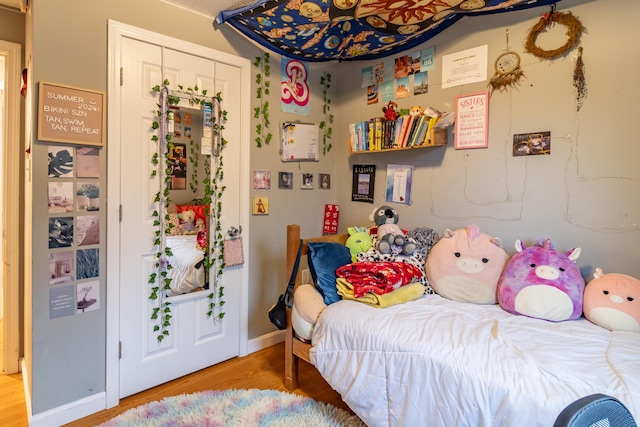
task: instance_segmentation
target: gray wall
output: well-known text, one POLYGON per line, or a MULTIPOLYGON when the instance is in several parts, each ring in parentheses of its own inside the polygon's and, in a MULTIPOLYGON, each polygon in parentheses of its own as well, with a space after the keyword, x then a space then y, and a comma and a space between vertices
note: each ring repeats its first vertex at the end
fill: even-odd
MULTIPOLYGON (((484 232, 501 237, 510 250, 516 238, 529 242, 550 236, 562 251, 580 245, 583 254, 578 263, 587 278, 598 265, 609 271, 640 276, 640 268, 633 254, 639 244, 638 157, 640 147, 632 116, 639 90, 633 74, 639 64, 633 47, 627 49, 625 41, 636 39, 640 32, 633 20, 640 8, 633 0, 615 2, 564 0, 558 10, 571 9, 588 27, 582 41, 589 94, 582 111, 576 113, 572 83, 573 51, 564 59, 543 62, 523 52, 522 40, 544 9, 465 19, 421 47, 436 46, 437 69, 430 73, 430 93, 400 101, 400 106, 423 105, 451 111, 456 95, 486 90, 485 83, 447 89, 440 88, 440 56, 488 43, 491 76, 493 61, 505 46, 505 29, 509 29, 511 47, 521 54, 526 77, 518 89, 492 95, 488 149, 455 151, 451 143, 446 147, 382 154, 347 155, 347 124, 381 115, 381 105, 366 106, 365 90, 360 88, 360 70, 377 61, 319 65, 310 63, 313 100, 310 117, 293 116, 279 112, 280 58, 272 54, 271 130, 275 141, 259 150, 252 141, 251 170, 271 170, 273 187, 269 190, 252 190, 252 195, 269 196, 270 214, 251 218, 249 333, 250 340, 276 330, 266 321, 267 310, 285 286, 285 228, 288 223, 300 223, 304 235, 320 235, 324 203, 338 203, 341 207, 340 232, 352 225, 369 225, 369 212, 384 201, 383 185, 386 163, 412 164, 416 167, 412 206, 399 206, 402 228, 429 226, 439 230, 477 223, 484 232), (322 89, 318 82, 323 71, 331 72, 334 84, 330 92, 335 117, 333 150, 317 163, 282 163, 279 159, 278 128, 281 120, 299 120, 318 123, 322 118, 322 89), (513 159, 510 146, 512 134, 551 130, 552 134, 552 155, 513 159), (351 165, 376 163, 378 170, 374 205, 351 202, 351 165), (304 172, 332 174, 332 190, 299 190, 299 174, 304 172), (277 189, 277 171, 294 171, 296 185, 292 191, 277 189)), ((42 80, 107 91, 107 19, 112 19, 251 59, 261 51, 227 26, 214 31, 210 20, 155 0, 88 2, 81 0, 35 1, 33 5, 33 82, 42 80)), ((51 321, 48 317, 48 286, 45 276, 47 215, 42 208, 46 200, 46 143, 33 144, 33 254, 33 341, 32 406, 34 415, 105 390, 105 308, 93 313, 51 321)), ((101 193, 106 194, 106 147, 102 157, 101 193)), ((106 248, 101 244, 101 266, 105 265, 106 248)), ((102 297, 105 304, 105 276, 101 274, 102 297)))
MULTIPOLYGON (((581 110, 577 114, 572 79, 576 49, 559 59, 544 62, 524 51, 524 42, 529 30, 546 8, 464 19, 421 47, 436 46, 436 69, 429 73, 429 93, 397 101, 401 108, 409 108, 413 105, 432 106, 442 111, 453 111, 456 96, 487 90, 487 82, 443 89, 441 85, 441 56, 486 44, 489 48, 489 78, 493 75, 493 63, 505 47, 508 28, 510 48, 520 54, 525 77, 517 88, 493 94, 490 101, 489 145, 487 149, 455 150, 450 139, 449 146, 391 153, 346 155, 347 124, 381 114, 381 104, 366 106, 365 90, 359 86, 361 68, 377 61, 342 64, 339 70, 338 99, 339 109, 336 138, 345 156, 336 156, 336 169, 340 180, 350 182, 352 164, 375 164, 377 168, 375 204, 351 203, 349 186, 341 187, 337 198, 343 207, 341 226, 370 225, 367 217, 374 207, 385 203, 384 183, 387 163, 410 164, 415 166, 412 206, 396 204, 403 228, 430 227, 440 232, 474 223, 484 232, 501 238, 508 251, 513 255, 515 239, 520 239, 529 244, 546 237, 553 239, 556 249, 567 251, 574 247, 582 247, 582 254, 577 263, 588 281, 595 267, 640 277, 637 249, 640 242, 640 170, 637 166, 640 150, 635 114, 640 87, 634 74, 639 64, 636 47, 624 48, 624 41, 639 31, 634 19, 640 12, 640 4, 632 1, 613 2, 567 0, 557 3, 558 11, 572 11, 587 28, 582 40, 588 95, 581 110), (511 157, 512 135, 538 131, 551 131, 552 151, 550 156, 511 157)), ((540 47, 551 50, 566 43, 565 29, 557 26, 548 36, 539 36, 540 47)))

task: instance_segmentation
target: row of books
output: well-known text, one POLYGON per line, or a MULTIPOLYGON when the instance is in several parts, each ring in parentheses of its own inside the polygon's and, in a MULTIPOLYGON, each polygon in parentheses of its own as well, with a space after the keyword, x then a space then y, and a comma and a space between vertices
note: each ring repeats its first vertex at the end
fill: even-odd
POLYGON ((431 117, 427 115, 401 115, 395 120, 385 120, 382 116, 349 125, 350 139, 350 147, 352 152, 365 151, 374 151, 386 149, 400 148, 429 145, 430 130, 436 126, 449 126, 450 113, 444 113, 435 117, 431 117))

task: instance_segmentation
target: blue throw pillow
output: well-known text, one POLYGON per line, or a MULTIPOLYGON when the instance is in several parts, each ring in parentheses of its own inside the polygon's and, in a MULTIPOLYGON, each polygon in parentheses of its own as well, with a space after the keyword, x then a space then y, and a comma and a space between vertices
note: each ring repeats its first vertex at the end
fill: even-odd
POLYGON ((310 242, 308 245, 308 264, 313 281, 316 287, 323 297, 324 302, 327 306, 342 299, 336 290, 336 269, 342 266, 351 263, 351 254, 349 249, 340 243, 326 242, 310 242))

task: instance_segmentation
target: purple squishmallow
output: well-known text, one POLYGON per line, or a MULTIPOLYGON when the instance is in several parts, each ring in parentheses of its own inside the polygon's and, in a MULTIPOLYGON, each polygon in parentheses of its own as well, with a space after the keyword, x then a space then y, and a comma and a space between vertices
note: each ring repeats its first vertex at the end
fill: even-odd
POLYGON ((543 243, 526 248, 520 240, 516 241, 515 247, 517 252, 511 259, 507 265, 498 284, 498 301, 501 307, 508 312, 555 322, 577 319, 582 316, 583 299, 585 282, 575 262, 579 257, 581 249, 576 247, 566 253, 562 253, 552 248, 550 240, 546 239, 543 243))
POLYGON ((497 303, 496 290, 499 278, 509 258, 508 254, 502 246, 499 238, 490 236, 480 231, 477 225, 472 224, 466 227, 455 231, 445 230, 444 236, 432 247, 427 259, 425 267, 428 280, 435 292, 444 297, 455 301, 479 304, 493 304, 497 303))

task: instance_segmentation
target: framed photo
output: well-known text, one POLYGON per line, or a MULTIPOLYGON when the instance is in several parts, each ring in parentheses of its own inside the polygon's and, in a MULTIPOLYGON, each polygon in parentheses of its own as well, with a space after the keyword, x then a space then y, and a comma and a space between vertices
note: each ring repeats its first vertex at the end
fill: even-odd
POLYGON ((268 197, 253 197, 252 202, 252 215, 268 215, 269 211, 269 201, 268 197))
POLYGON ((313 181, 313 174, 309 173, 302 173, 301 176, 301 189, 312 189, 314 188, 313 181))
POLYGON ((456 97, 456 109, 455 126, 454 149, 488 148, 488 106, 489 100, 488 91, 460 96, 456 97))
POLYGON ((293 172, 279 172, 278 183, 279 190, 280 189, 293 189, 293 172))
POLYGON ((39 84, 37 140, 78 144, 103 146, 105 139, 105 92, 84 89, 41 81, 39 84))
POLYGON ((271 177, 270 171, 262 170, 257 170, 253 172, 253 189, 270 189, 271 177))
POLYGON ((331 185, 330 174, 326 174, 320 173, 319 176, 319 188, 322 189, 330 189, 331 185))

